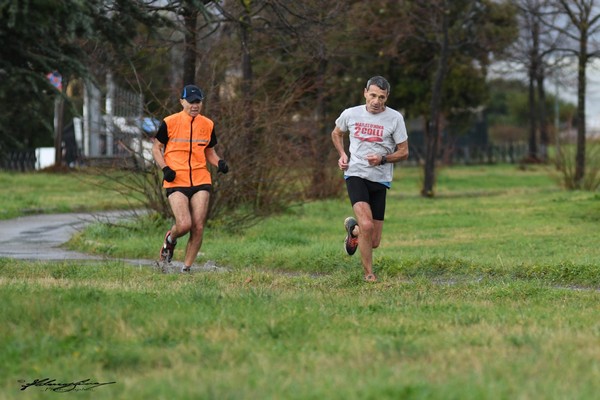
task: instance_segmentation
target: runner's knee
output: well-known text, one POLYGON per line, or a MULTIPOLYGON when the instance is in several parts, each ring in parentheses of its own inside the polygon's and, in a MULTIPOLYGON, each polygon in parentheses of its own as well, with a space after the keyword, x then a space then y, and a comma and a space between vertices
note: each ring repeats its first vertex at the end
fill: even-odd
POLYGON ((176 224, 176 228, 179 234, 180 233, 182 235, 190 231, 192 227, 191 221, 177 221, 176 224))
POLYGON ((363 221, 359 222, 359 232, 362 234, 372 235, 372 234, 374 230, 374 225, 372 221, 370 220, 366 220, 368 221, 363 221))

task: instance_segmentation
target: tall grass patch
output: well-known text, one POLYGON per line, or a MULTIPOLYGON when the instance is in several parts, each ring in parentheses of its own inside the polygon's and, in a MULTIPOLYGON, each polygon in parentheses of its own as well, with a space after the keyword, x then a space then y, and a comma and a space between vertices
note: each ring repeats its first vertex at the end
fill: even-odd
MULTIPOLYGON (((577 285, 599 287, 600 247, 596 245, 600 239, 600 195, 591 192, 564 191, 555 185, 550 167, 536 166, 525 169, 503 165, 499 166, 445 168, 440 171, 438 197, 426 200, 418 195, 420 168, 398 168, 392 188, 388 194, 386 218, 381 246, 374 251, 375 273, 399 278, 456 276, 485 277, 516 277, 530 279, 547 279, 556 285, 577 285)), ((205 231, 204 242, 197 263, 211 261, 228 268, 258 268, 299 273, 321 274, 342 271, 360 276, 362 272, 359 256, 349 257, 343 252, 344 218, 352 213, 349 200, 343 198, 302 204, 237 233, 209 224, 205 231)), ((69 248, 119 257, 155 258, 166 230, 173 223, 149 216, 128 226, 93 226, 71 241, 69 248)), ((186 241, 185 237, 175 251, 175 262, 182 260, 186 241)))

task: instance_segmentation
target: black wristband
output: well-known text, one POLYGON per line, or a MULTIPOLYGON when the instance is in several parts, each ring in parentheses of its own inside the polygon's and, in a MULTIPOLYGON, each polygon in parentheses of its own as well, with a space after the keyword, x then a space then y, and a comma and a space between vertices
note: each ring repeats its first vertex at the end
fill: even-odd
POLYGON ((384 154, 381 159, 380 165, 385 165, 387 162, 387 158, 384 154))

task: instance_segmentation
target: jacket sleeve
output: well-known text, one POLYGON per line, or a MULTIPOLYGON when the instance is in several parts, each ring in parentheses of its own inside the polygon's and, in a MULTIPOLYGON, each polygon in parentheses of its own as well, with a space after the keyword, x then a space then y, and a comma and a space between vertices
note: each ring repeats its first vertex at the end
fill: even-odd
POLYGON ((158 141, 166 145, 168 141, 168 132, 166 122, 163 120, 160 125, 155 137, 158 141))

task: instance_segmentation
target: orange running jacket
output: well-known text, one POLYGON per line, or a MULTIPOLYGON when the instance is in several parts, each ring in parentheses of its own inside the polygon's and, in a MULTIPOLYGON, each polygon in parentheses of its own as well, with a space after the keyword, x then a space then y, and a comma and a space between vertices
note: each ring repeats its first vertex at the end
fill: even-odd
POLYGON ((163 186, 167 188, 178 187, 189 187, 212 183, 204 151, 211 141, 214 124, 212 120, 200 115, 193 118, 186 112, 182 111, 164 118, 167 127, 168 139, 164 152, 165 163, 176 172, 176 179, 172 182, 163 181, 163 186))

